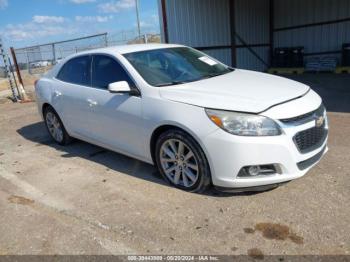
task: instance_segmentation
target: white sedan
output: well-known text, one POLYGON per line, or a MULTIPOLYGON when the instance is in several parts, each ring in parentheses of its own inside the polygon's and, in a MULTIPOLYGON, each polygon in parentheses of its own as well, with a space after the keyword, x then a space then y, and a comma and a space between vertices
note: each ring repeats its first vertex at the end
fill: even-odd
POLYGON ((201 192, 212 185, 222 191, 253 191, 269 189, 305 175, 309 169, 318 163, 327 150, 328 126, 326 112, 320 97, 306 85, 276 76, 231 68, 201 52, 191 48, 179 45, 151 44, 112 47, 79 53, 69 57, 57 65, 46 75, 36 83, 36 91, 38 108, 53 139, 62 146, 68 144, 73 137, 155 165, 166 180, 175 187, 192 192, 201 192))

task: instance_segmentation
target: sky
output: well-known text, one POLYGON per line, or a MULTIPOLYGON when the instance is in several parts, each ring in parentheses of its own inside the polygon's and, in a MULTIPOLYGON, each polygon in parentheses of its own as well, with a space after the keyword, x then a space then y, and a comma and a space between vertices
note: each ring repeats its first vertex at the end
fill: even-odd
MULTIPOLYGON (((130 35, 137 30, 135 6, 135 0, 0 0, 0 36, 6 46, 23 47, 30 45, 34 45, 63 40, 100 33, 108 32, 112 38, 118 38, 122 35, 130 35)), ((139 0, 141 28, 142 33, 159 33, 158 0, 139 0)))

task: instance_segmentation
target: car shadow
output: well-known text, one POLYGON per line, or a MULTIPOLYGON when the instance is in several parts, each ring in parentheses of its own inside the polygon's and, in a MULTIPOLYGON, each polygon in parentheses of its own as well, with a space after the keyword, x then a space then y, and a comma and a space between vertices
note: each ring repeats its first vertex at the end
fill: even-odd
MULTIPOLYGON (((17 130, 17 133, 26 139, 32 141, 38 146, 49 146, 61 152, 62 152, 61 158, 75 158, 77 157, 85 159, 106 167, 106 171, 112 170, 124 174, 128 175, 164 186, 170 186, 162 177, 158 171, 154 166, 137 160, 112 151, 87 143, 79 140, 75 140, 70 144, 66 146, 61 146, 54 142, 47 131, 44 122, 39 122, 23 127, 17 130)), ((240 196, 253 195, 260 192, 229 193, 223 193, 212 188, 203 193, 203 195, 214 197, 221 197, 240 196)))
POLYGON ((106 171, 110 169, 124 174, 128 174, 136 177, 142 179, 164 185, 166 185, 161 176, 157 171, 155 167, 151 165, 134 159, 108 150, 85 142, 79 140, 75 140, 70 144, 66 146, 60 146, 51 138, 45 126, 44 122, 39 122, 20 128, 16 132, 26 139, 32 141, 38 146, 50 146, 58 151, 62 152, 61 158, 75 158, 77 157, 89 160, 97 163, 106 167, 106 171))

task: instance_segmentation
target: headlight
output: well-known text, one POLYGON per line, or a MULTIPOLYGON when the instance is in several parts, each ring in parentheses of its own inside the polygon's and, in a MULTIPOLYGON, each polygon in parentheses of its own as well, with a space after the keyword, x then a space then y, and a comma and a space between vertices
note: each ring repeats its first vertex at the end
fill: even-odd
POLYGON ((240 113, 232 112, 217 110, 206 109, 206 112, 209 118, 218 126, 224 130, 232 134, 240 136, 277 136, 282 134, 280 127, 273 120, 266 117, 261 116, 257 115, 240 113))

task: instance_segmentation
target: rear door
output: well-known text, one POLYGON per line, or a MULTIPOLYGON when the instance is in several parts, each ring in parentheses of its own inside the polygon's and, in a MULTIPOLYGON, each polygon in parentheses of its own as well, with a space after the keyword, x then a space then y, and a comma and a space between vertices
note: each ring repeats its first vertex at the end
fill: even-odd
POLYGON ((52 102, 54 107, 58 112, 66 128, 71 135, 87 137, 89 136, 90 122, 89 123, 90 113, 89 102, 88 98, 90 97, 89 93, 91 90, 91 67, 92 57, 89 55, 84 55, 72 59, 66 62, 56 77, 58 83, 54 86, 52 102))

